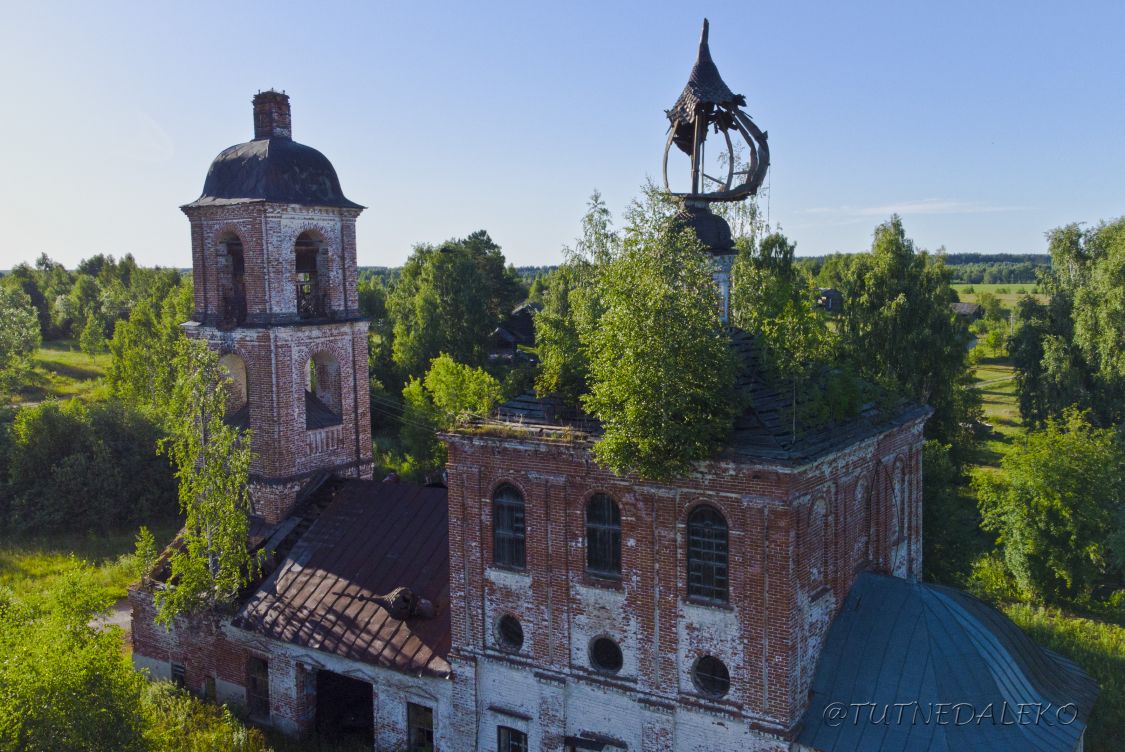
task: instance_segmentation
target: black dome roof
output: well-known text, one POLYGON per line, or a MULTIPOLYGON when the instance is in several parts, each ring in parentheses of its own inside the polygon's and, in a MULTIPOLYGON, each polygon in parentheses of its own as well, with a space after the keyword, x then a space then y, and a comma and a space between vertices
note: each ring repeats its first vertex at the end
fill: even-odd
POLYGON ((317 150, 284 137, 275 136, 255 140, 227 148, 217 156, 210 166, 201 196, 187 206, 211 206, 258 200, 281 203, 349 208, 364 208, 344 197, 335 169, 329 160, 317 150))

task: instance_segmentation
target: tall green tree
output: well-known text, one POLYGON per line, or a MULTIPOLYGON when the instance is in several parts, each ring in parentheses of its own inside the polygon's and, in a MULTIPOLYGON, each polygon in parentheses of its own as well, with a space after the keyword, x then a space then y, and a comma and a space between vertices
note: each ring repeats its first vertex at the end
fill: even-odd
POLYGON ((594 190, 581 223, 582 234, 574 247, 564 249, 566 260, 550 277, 550 282, 544 295, 544 308, 535 317, 536 348, 539 364, 535 385, 537 393, 557 395, 565 405, 576 408, 582 395, 588 390, 589 364, 580 334, 592 330, 601 313, 596 284, 597 271, 616 257, 620 248, 620 238, 613 228, 612 217, 599 192, 594 190))
POLYGON ((248 485, 251 456, 249 433, 224 423, 228 379, 216 353, 200 342, 185 339, 180 343, 175 367, 177 375, 169 418, 170 436, 161 442, 161 450, 167 453, 176 468, 181 512, 186 520, 178 544, 173 546, 167 583, 156 590, 157 621, 169 625, 177 615, 196 612, 232 601, 255 574, 258 562, 249 551, 248 537, 251 508, 248 485))
POLYGON ((1040 288, 1050 296, 1045 305, 1025 297, 1016 307, 1015 332, 1010 347, 1017 376, 1022 418, 1034 425, 1042 425, 1048 416, 1058 418, 1072 404, 1089 411, 1093 422, 1103 426, 1119 424, 1125 419, 1125 357, 1120 353, 1125 344, 1125 217, 1087 229, 1075 224, 1057 228, 1048 235, 1052 262, 1049 270, 1041 271, 1040 288))
POLYGON ((0 398, 14 392, 26 378, 31 366, 30 357, 41 344, 41 332, 36 312, 29 297, 18 287, 0 286, 0 398))
POLYGON ((439 247, 418 246, 407 261, 387 303, 393 322, 393 359, 404 378, 424 375, 432 360, 442 353, 448 353, 459 362, 477 366, 485 362, 489 337, 502 318, 527 294, 512 269, 506 267, 501 250, 483 230, 462 239, 450 241, 439 247))
POLYGON ((1088 597, 1097 585, 1106 584, 1117 589, 1125 588, 1125 451, 1114 429, 1096 429, 1082 412, 1068 408, 1060 421, 1048 417, 1043 429, 1030 432, 1024 439, 1012 446, 1000 462, 1004 473, 978 473, 974 480, 985 529, 997 533, 1005 563, 1024 594, 1047 599, 1080 599, 1088 597))
POLYGON ((949 283, 949 273, 940 259, 916 250, 912 241, 907 238, 900 218, 896 216, 876 228, 870 253, 860 254, 847 266, 843 281, 845 302, 843 316, 839 319, 842 344, 846 355, 862 376, 891 390, 929 404, 935 411, 926 428, 927 435, 958 447, 971 441, 971 433, 965 429, 977 418, 979 400, 974 399, 967 359, 967 333, 950 308, 957 298, 949 283))
POLYGON ((580 334, 589 360, 589 392, 581 400, 586 410, 602 422, 603 433, 593 449, 596 459, 618 473, 630 472, 651 479, 665 479, 686 471, 693 462, 713 456, 729 434, 738 404, 733 390, 738 367, 728 337, 720 325, 718 291, 712 279, 711 262, 695 234, 650 200, 634 205, 619 256, 599 267, 595 293, 603 310, 595 326, 580 334))
POLYGON ((177 376, 176 367, 179 344, 184 338, 181 324, 190 318, 194 304, 191 280, 185 279, 162 294, 158 287, 153 298, 143 299, 135 306, 127 319, 117 322, 109 348, 111 358, 107 379, 114 394, 126 402, 161 418, 166 414, 177 376))

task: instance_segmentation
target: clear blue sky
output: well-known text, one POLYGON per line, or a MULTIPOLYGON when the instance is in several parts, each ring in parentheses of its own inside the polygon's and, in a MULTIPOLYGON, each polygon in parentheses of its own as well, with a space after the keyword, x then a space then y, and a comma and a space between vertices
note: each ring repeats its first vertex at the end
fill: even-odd
POLYGON ((369 207, 359 222, 359 259, 364 266, 401 264, 412 246, 487 229, 516 264, 554 263, 576 235, 585 201, 596 187, 618 215, 646 177, 658 175, 666 125, 663 112, 678 96, 693 62, 701 19, 710 17, 712 53, 728 85, 748 98, 748 111, 771 136, 769 216, 808 254, 867 248, 874 225, 897 210, 919 246, 960 251, 1042 252, 1044 231, 1070 221, 1092 222, 1125 214, 1125 3, 848 2, 514 3, 227 3, 9 3, 0 30, 0 216, 4 230, 0 269, 45 252, 69 266, 94 252, 133 253, 143 264, 188 265, 189 225, 177 207, 198 197, 209 162, 221 149, 252 137, 250 98, 258 89, 282 88, 292 96, 294 136, 332 159, 348 197, 369 207))

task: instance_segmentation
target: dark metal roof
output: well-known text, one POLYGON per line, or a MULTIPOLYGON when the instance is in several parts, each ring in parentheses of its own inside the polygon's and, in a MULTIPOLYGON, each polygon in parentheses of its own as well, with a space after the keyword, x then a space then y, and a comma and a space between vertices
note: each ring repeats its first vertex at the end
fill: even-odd
POLYGON ((543 309, 542 304, 528 300, 516 307, 491 334, 498 345, 515 346, 520 344, 529 345, 534 344, 535 333, 534 324, 534 316, 543 309))
POLYGON ((983 306, 977 303, 961 302, 951 303, 951 307, 954 313, 960 316, 978 316, 983 315, 983 306))
POLYGON ((187 206, 191 207, 229 204, 255 200, 280 203, 362 209, 360 205, 348 200, 343 194, 335 169, 327 158, 317 150, 283 137, 258 139, 230 147, 219 154, 211 164, 201 196, 187 206))
MULTIPOLYGON (((798 425, 795 433, 792 420, 794 396, 791 390, 772 383, 764 366, 762 353, 755 337, 735 328, 731 333, 731 345, 743 364, 735 390, 748 399, 749 407, 736 418, 726 450, 719 458, 757 460, 797 464, 911 421, 926 418, 933 411, 925 405, 903 401, 880 410, 874 401, 863 405, 859 414, 848 419, 821 424, 811 428, 798 425)), ((541 397, 528 393, 509 401, 497 409, 492 418, 494 422, 549 432, 553 428, 565 427, 595 435, 600 433, 600 424, 592 417, 568 411, 554 396, 541 397)))
POLYGON ((899 750, 1022 752, 1074 750, 1081 736, 1099 688, 1075 663, 1040 647, 1000 612, 962 591, 865 572, 859 576, 829 630, 814 677, 809 707, 804 716, 797 742, 813 749, 855 752, 899 750), (1020 703, 1049 703, 1052 711, 1044 716, 1055 721, 1054 708, 1074 702, 1078 718, 1071 723, 1000 723, 1006 702, 1008 722, 1017 717, 1020 703), (966 703, 982 715, 991 703, 995 719, 966 723, 940 722, 929 711, 939 703, 966 703), (842 722, 829 722, 826 710, 833 703, 876 703, 875 720, 881 720, 883 706, 891 706, 890 716, 881 723, 871 722, 865 707, 856 723, 856 709, 842 722), (904 710, 901 723, 894 704, 919 702, 919 716, 911 705, 904 710))
POLYGON ((445 488, 352 480, 324 489, 335 495, 310 529, 297 541, 279 567, 254 592, 233 620, 233 625, 273 639, 332 653, 343 657, 412 674, 448 676, 451 672, 447 657, 450 647, 448 518, 445 488), (402 585, 433 603, 437 614, 432 618, 412 617, 405 620, 395 619, 377 599, 402 585))

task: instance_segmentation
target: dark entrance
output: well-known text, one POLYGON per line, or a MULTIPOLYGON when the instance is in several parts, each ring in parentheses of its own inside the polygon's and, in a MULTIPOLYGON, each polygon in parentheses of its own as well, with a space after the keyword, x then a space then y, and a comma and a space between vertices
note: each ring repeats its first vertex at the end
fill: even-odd
POLYGON ((373 689, 370 683, 320 669, 317 673, 316 730, 320 737, 341 742, 353 742, 370 747, 374 739, 373 706, 373 689))

